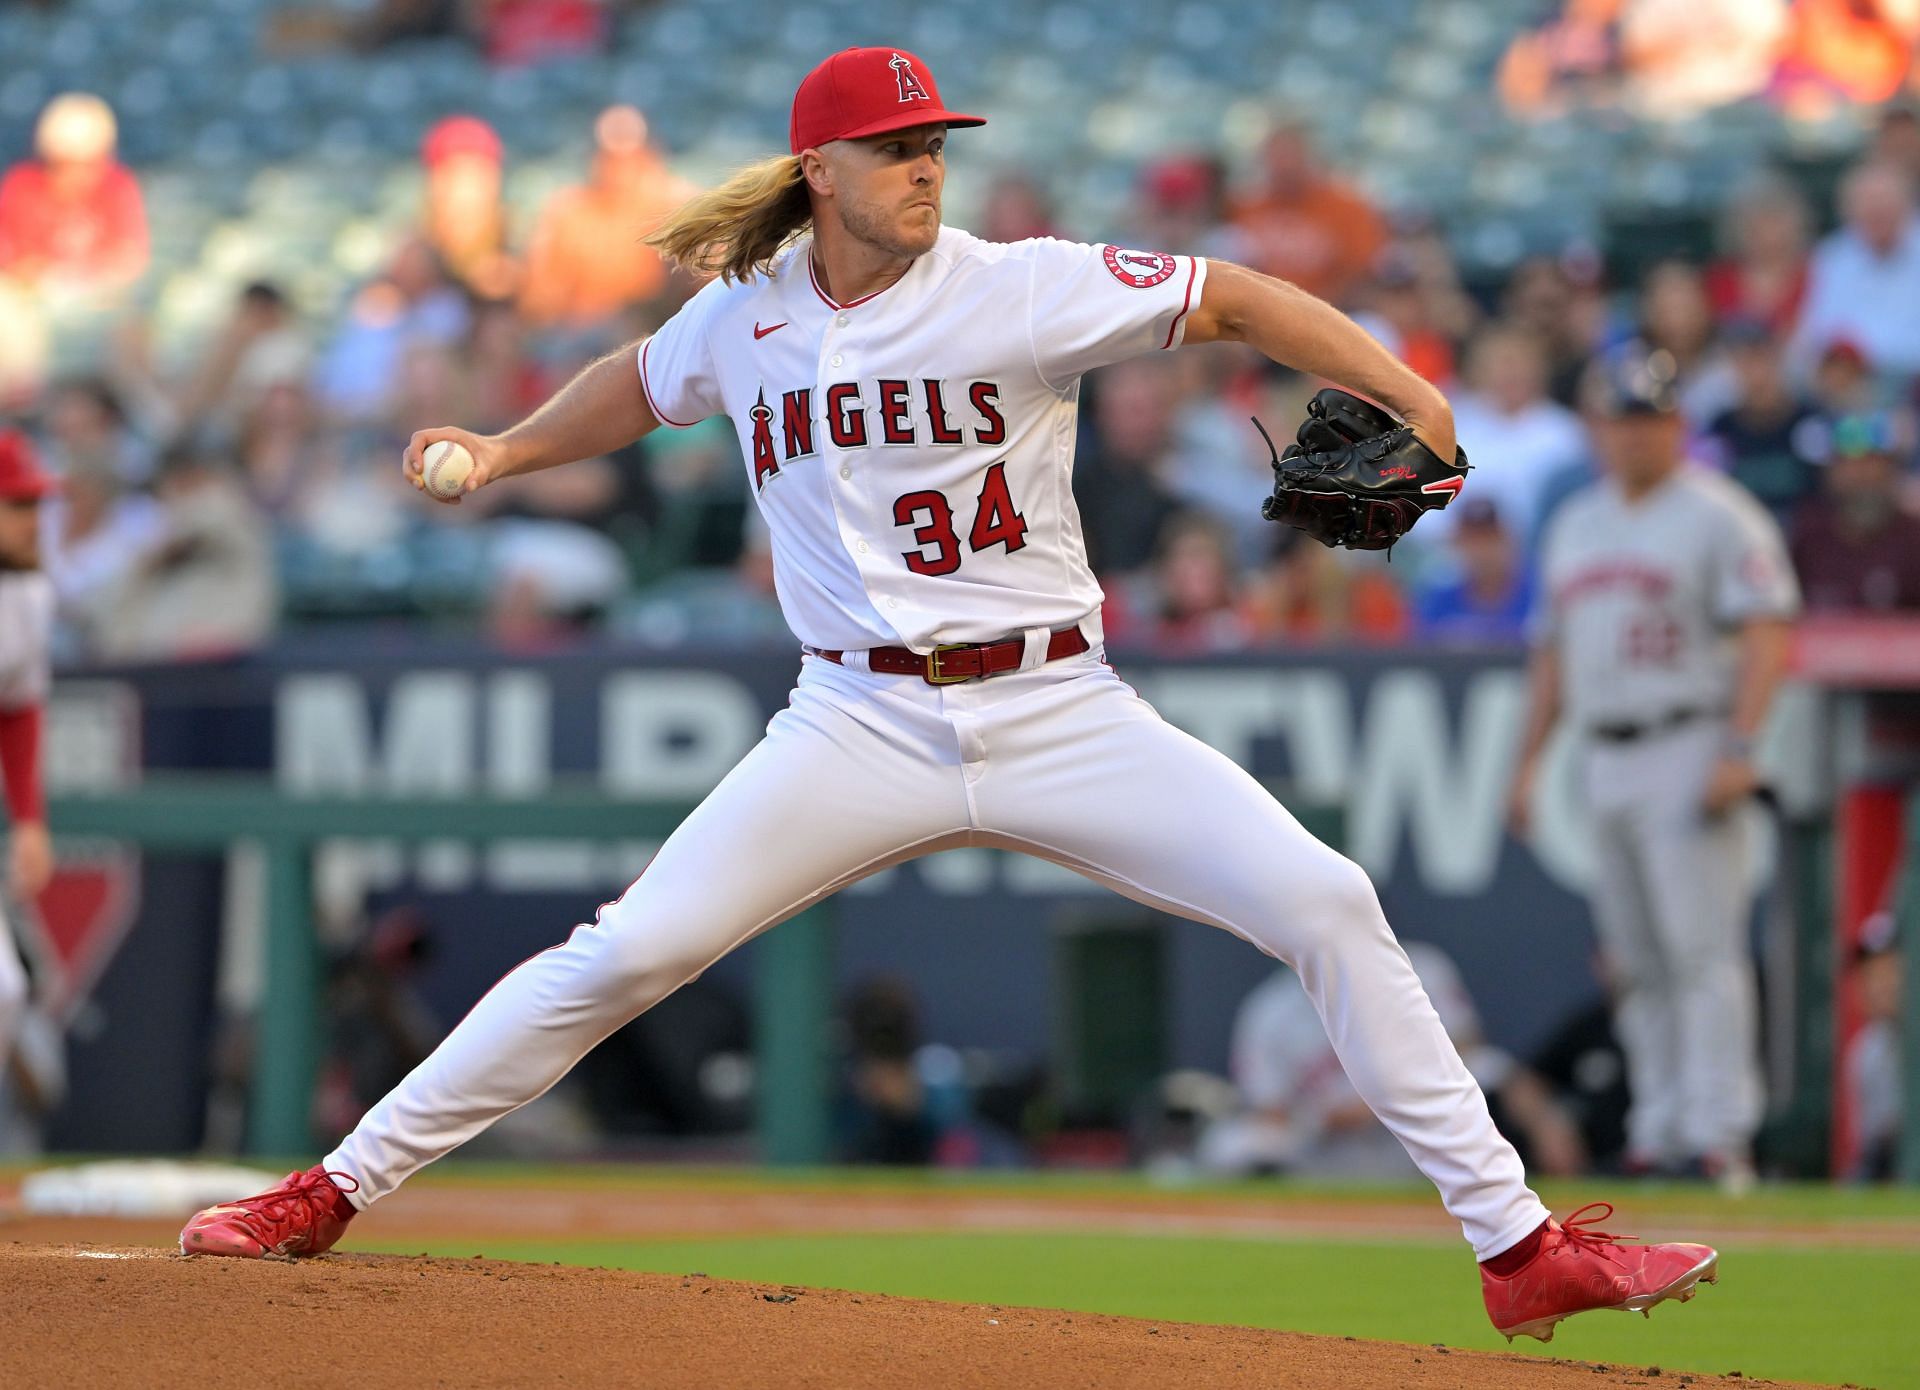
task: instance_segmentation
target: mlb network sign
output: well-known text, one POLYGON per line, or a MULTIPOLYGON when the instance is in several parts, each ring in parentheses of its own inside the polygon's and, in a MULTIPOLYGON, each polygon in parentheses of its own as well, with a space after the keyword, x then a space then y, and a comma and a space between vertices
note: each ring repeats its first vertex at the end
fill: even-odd
MULTIPOLYGON (((274 775, 289 795, 539 796, 557 776, 594 778, 610 797, 693 803, 709 791, 761 736, 771 713, 784 705, 796 661, 785 654, 644 667, 606 657, 532 666, 470 661, 434 667, 287 670, 271 683, 274 775)), ((1318 663, 1178 665, 1119 660, 1121 672, 1163 715, 1274 785, 1285 800, 1344 811, 1347 851, 1383 882, 1402 880, 1425 895, 1460 898, 1485 894, 1502 871, 1506 800, 1526 704, 1522 672, 1511 661, 1331 655, 1318 663)), ((521 874, 546 887, 623 883, 632 875, 632 846, 591 847, 528 843, 475 860, 444 847, 421 850, 412 869, 444 880, 480 873, 493 888, 510 888, 521 874)), ((1533 852, 1549 878, 1570 889, 1581 884, 1587 866, 1574 789, 1564 757, 1538 811, 1533 852)), ((1005 891, 1066 891, 1075 879, 1052 866, 1034 865, 996 884, 1005 891)), ((923 869, 935 891, 968 892, 986 871, 923 869)), ((962 851, 927 862, 984 863, 998 856, 962 851)), ((394 852, 377 878, 404 874, 404 860, 394 852)))

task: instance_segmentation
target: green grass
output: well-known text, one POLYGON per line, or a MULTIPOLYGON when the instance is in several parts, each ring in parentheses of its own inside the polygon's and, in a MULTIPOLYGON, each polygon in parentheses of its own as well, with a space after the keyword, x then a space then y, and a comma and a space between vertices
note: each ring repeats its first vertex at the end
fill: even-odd
MULTIPOLYGON (((965 1302, 1027 1305, 1491 1349, 1506 1345, 1485 1322, 1471 1258, 1457 1237, 1425 1224, 1402 1238, 1372 1229, 1346 1239, 1067 1233, 862 1234, 553 1242, 494 1239, 380 1241, 378 1221, 356 1227, 353 1248, 502 1257, 853 1289, 965 1302)), ((1737 1201, 1703 1186, 1583 1182, 1547 1186, 1541 1194, 1561 1214, 1599 1195, 1622 1204, 1614 1231, 1697 1231, 1723 1249, 1722 1281, 1685 1307, 1665 1305, 1650 1320, 1599 1312, 1565 1323, 1548 1349, 1524 1339, 1515 1349, 1590 1361, 1901 1390, 1920 1390, 1920 1240, 1886 1245, 1888 1222, 1913 1232, 1920 1221, 1920 1190, 1773 1184, 1737 1201)), ((1342 1205, 1401 1204, 1431 1216, 1435 1197, 1425 1186, 1297 1185, 1268 1181, 1163 1186, 1136 1174, 825 1169, 796 1171, 644 1165, 541 1165, 456 1160, 421 1175, 419 1185, 472 1190, 654 1191, 710 1194, 808 1192, 848 1197, 933 1193, 1044 1200, 1121 1199, 1150 1212, 1157 1200, 1268 1213, 1302 1211, 1337 1216, 1342 1205)), ((26 1171, 0 1164, 0 1182, 26 1171)), ((262 1162, 276 1174, 301 1164, 262 1162)))
MULTIPOLYGON (((1471 1259, 1463 1249, 1337 1242, 1164 1236, 940 1234, 776 1237, 550 1243, 493 1241, 440 1245, 435 1253, 500 1257, 861 1290, 965 1302, 1054 1307, 1157 1319, 1222 1323, 1488 1349, 1505 1346, 1485 1321, 1471 1259)), ((1638 1365, 1903 1390, 1920 1386, 1920 1252, 1905 1250, 1836 1251, 1736 1246, 1723 1252, 1722 1282, 1685 1307, 1664 1305, 1651 1320, 1600 1312, 1563 1324, 1547 1355, 1638 1365)), ((417 1240, 390 1247, 418 1251, 417 1240)))

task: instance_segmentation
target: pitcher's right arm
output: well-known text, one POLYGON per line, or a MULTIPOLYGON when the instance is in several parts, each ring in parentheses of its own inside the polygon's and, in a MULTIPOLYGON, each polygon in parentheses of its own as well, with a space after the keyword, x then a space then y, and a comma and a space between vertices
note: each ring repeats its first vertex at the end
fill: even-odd
MULTIPOLYGON (((591 363, 523 421, 498 435, 484 436, 446 425, 415 431, 403 455, 403 473, 415 488, 427 493, 422 476, 422 456, 427 446, 440 440, 455 440, 470 451, 475 465, 462 491, 471 492, 491 481, 610 453, 648 434, 658 426, 635 365, 640 344, 636 341, 591 363)), ((457 504, 459 496, 436 499, 457 504)))

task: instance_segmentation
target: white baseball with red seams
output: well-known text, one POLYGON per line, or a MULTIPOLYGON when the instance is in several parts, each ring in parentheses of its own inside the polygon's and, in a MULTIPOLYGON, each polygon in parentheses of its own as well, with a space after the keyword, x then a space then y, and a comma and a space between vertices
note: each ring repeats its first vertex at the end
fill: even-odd
POLYGON ((1176 347, 1205 286, 1204 261, 1048 240, 996 245, 950 228, 890 288, 840 304, 820 290, 803 240, 765 276, 709 284, 640 349, 638 371, 654 414, 679 427, 722 413, 732 421, 771 540, 777 592, 789 625, 806 647, 844 652, 839 663, 808 655, 792 698, 764 738, 669 838, 642 877, 592 923, 513 972, 323 1163, 357 1180, 352 1202, 363 1207, 503 1114, 545 1092, 600 1040, 737 946, 846 884, 905 859, 952 846, 1000 846, 1058 862, 1146 904, 1231 931, 1296 968, 1355 1087, 1435 1184, 1481 1258, 1507 1249, 1548 1219, 1393 936, 1364 871, 1308 834, 1244 769, 1164 721, 1101 661, 1098 586, 1089 568, 1070 486, 1080 377, 1100 365, 1176 347), (1019 670, 955 685, 871 671, 866 648, 1019 640, 1019 670), (1090 649, 1047 662, 1051 634, 1079 627, 1090 649))

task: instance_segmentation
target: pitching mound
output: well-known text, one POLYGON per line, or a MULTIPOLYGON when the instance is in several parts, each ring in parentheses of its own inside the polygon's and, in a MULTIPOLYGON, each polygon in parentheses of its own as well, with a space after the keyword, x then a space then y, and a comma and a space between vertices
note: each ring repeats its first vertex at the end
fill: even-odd
POLYGON ((1170 1384, 1284 1385, 1302 1390, 1444 1387, 1754 1386, 1767 1382, 1260 1331, 998 1306, 962 1304, 675 1276, 494 1261, 346 1254, 295 1263, 192 1259, 149 1248, 0 1244, 0 1385, 103 1384, 122 1386, 386 1385, 496 1386, 538 1384, 682 1386, 985 1386, 1074 1385, 1160 1390, 1170 1384))

